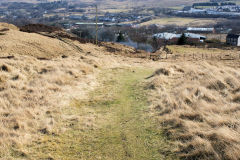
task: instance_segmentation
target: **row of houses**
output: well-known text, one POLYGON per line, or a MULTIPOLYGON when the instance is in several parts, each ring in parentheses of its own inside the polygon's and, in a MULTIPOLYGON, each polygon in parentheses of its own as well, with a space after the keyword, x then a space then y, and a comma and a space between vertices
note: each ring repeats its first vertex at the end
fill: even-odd
POLYGON ((213 3, 218 2, 227 2, 231 0, 211 0, 209 1, 213 3))
POLYGON ((240 6, 238 5, 235 6, 235 5, 231 6, 225 6, 217 7, 213 10, 215 11, 220 12, 240 12, 240 6))
POLYGON ((225 7, 214 8, 206 9, 200 9, 190 8, 189 10, 185 9, 182 11, 174 11, 170 13, 175 16, 185 17, 189 17, 206 18, 239 18, 240 16, 240 7, 238 6, 230 7, 229 6, 225 7))
POLYGON ((201 34, 227 34, 231 32, 233 30, 230 28, 225 28, 227 27, 223 28, 219 27, 220 28, 215 28, 211 27, 213 28, 209 28, 193 27, 188 27, 187 29, 186 27, 186 32, 201 34))
POLYGON ((130 13, 122 13, 124 12, 116 13, 112 13, 107 12, 104 16, 100 16, 98 17, 99 21, 104 22, 120 23, 122 22, 137 21, 142 22, 151 20, 152 16, 153 15, 147 14, 130 13))

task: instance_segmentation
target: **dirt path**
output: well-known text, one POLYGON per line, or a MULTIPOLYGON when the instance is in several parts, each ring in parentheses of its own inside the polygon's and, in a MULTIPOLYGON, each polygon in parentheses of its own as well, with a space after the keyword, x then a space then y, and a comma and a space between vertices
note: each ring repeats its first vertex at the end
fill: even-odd
POLYGON ((75 100, 68 111, 70 115, 73 114, 80 114, 84 117, 87 117, 82 122, 74 121, 65 122, 69 129, 62 135, 47 135, 42 142, 30 147, 33 158, 75 160, 81 159, 92 160, 100 159, 107 160, 125 160, 129 159, 138 160, 143 160, 176 159, 173 154, 169 152, 170 148, 164 140, 162 132, 150 118, 147 113, 147 99, 144 87, 143 80, 152 73, 152 70, 148 70, 141 68, 130 69, 128 68, 116 68, 103 71, 100 77, 102 83, 101 87, 90 93, 90 98, 86 101, 75 100))

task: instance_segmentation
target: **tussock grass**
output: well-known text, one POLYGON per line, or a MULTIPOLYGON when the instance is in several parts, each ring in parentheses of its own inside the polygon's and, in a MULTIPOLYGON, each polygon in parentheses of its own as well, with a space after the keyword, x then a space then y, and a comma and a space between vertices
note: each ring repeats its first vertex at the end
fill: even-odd
POLYGON ((240 151, 240 133, 239 129, 240 125, 240 115, 239 104, 240 100, 238 91, 240 86, 239 77, 239 68, 228 67, 224 63, 220 62, 209 63, 204 61, 200 63, 191 63, 193 62, 170 64, 165 64, 165 69, 170 72, 169 76, 165 76, 156 74, 149 80, 149 84, 154 87, 154 90, 150 87, 152 94, 151 100, 153 101, 152 112, 158 119, 160 123, 165 129, 165 133, 170 139, 175 140, 179 147, 178 154, 183 159, 217 159, 215 160, 227 159, 236 160, 240 158, 239 149, 240 151), (181 68, 181 73, 178 69, 181 68))

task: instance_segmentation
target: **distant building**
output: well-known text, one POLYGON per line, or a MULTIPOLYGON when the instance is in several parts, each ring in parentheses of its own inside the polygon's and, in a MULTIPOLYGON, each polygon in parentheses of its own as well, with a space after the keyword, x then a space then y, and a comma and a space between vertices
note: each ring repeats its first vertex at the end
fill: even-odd
POLYGON ((185 33, 185 35, 188 39, 188 41, 195 42, 204 42, 206 39, 206 37, 198 34, 190 33, 185 33))
POLYGON ((200 33, 214 33, 215 31, 215 29, 213 28, 196 28, 188 27, 187 30, 187 32, 200 33))
POLYGON ((230 45, 236 46, 240 46, 240 35, 238 34, 228 34, 226 38, 226 43, 230 45))
POLYGON ((163 33, 154 34, 153 37, 157 38, 158 39, 171 40, 177 38, 177 39, 181 37, 181 34, 178 34, 165 32, 163 33))
MULTIPOLYGON (((182 35, 182 34, 169 33, 165 32, 163 33, 154 34, 153 37, 156 38, 159 44, 177 44, 177 43, 179 39, 182 35)), ((187 42, 189 43, 193 43, 194 41, 194 43, 203 42, 206 40, 206 37, 198 34, 190 33, 184 33, 187 38, 187 42)))
MULTIPOLYGON (((92 22, 78 22, 74 24, 77 25, 89 25, 87 26, 93 25, 91 26, 96 26, 96 24, 96 23, 92 22)), ((105 24, 103 23, 99 23, 101 22, 97 23, 97 25, 99 26, 103 26, 105 24)))

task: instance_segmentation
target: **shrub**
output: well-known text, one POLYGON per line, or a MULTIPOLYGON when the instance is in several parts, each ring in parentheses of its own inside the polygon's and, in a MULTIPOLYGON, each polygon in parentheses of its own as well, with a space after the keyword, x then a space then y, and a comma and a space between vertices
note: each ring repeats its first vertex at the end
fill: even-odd
POLYGON ((179 45, 183 45, 187 44, 187 38, 184 33, 183 33, 179 39, 177 44, 179 45))
POLYGON ((122 32, 119 32, 117 39, 117 42, 124 42, 125 40, 124 36, 122 32))

